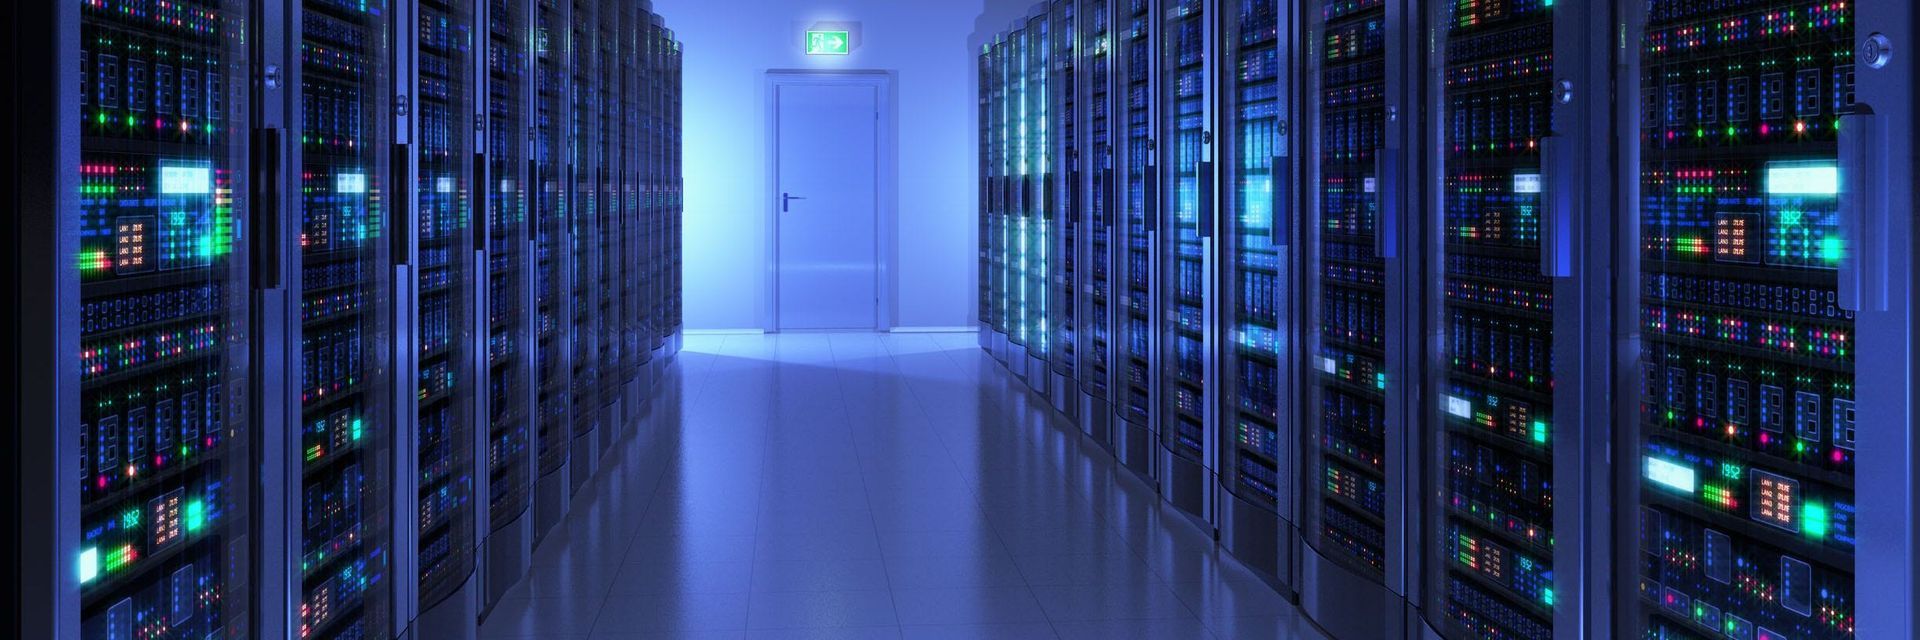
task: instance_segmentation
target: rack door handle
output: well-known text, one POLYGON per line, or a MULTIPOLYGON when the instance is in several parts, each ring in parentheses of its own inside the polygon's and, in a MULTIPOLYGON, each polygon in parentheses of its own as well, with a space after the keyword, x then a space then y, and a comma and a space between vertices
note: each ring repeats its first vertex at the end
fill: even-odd
POLYGON ((1395 173, 1396 169, 1395 150, 1388 148, 1375 149, 1374 164, 1374 201, 1376 208, 1374 235, 1376 257, 1382 259, 1393 259, 1398 257, 1399 241, 1399 228, 1395 173))
POLYGON ((1158 215, 1160 210, 1159 201, 1159 175, 1156 164, 1148 163, 1145 167, 1145 172, 1143 176, 1143 186, 1142 211, 1146 233, 1154 233, 1158 231, 1159 224, 1158 215))
MULTIPOLYGON (((1535 177, 1539 209, 1541 274, 1548 277, 1564 278, 1573 276, 1572 256, 1574 243, 1574 192, 1566 185, 1572 174, 1571 167, 1562 164, 1570 159, 1563 151, 1563 140, 1556 136, 1545 136, 1540 141, 1541 175, 1535 177)), ((1516 179, 1515 192, 1521 186, 1516 179)))
POLYGON ((1214 233, 1216 206, 1216 193, 1214 189, 1215 164, 1211 161, 1200 161, 1196 169, 1198 194, 1197 237, 1202 238, 1211 238, 1214 233))
POLYGON ((492 182, 490 168, 485 154, 477 152, 473 156, 473 168, 472 179, 477 188, 471 189, 472 198, 470 228, 473 250, 477 252, 487 250, 489 242, 491 228, 490 211, 495 192, 488 188, 492 182))
POLYGON ((279 128, 266 128, 254 130, 252 150, 256 172, 253 177, 255 198, 252 205, 253 223, 247 231, 252 240, 251 265, 256 290, 270 290, 279 288, 283 285, 281 225, 284 193, 282 187, 284 180, 283 144, 284 130, 279 128))
POLYGON ((1272 156, 1270 199, 1270 241, 1274 247, 1285 247, 1290 244, 1291 232, 1290 207, 1292 200, 1291 190, 1293 185, 1293 162, 1291 156, 1283 155, 1272 156))
POLYGON ((781 209, 783 213, 790 212, 791 208, 791 203, 795 200, 806 200, 806 197, 796 196, 783 192, 781 209))
POLYGON ((1842 116, 1838 141, 1838 212, 1842 220, 1843 237, 1837 305, 1849 311, 1885 311, 1888 307, 1888 258, 1886 193, 1882 176, 1887 159, 1886 136, 1877 130, 1881 123, 1868 105, 1857 103, 1855 113, 1842 116))
POLYGON ((409 238, 414 231, 413 214, 413 200, 416 196, 417 187, 412 180, 412 156, 409 144, 397 143, 391 146, 390 167, 393 176, 389 183, 389 191, 395 195, 389 205, 391 217, 389 233, 391 260, 395 266, 409 266, 413 263, 409 251, 409 238))

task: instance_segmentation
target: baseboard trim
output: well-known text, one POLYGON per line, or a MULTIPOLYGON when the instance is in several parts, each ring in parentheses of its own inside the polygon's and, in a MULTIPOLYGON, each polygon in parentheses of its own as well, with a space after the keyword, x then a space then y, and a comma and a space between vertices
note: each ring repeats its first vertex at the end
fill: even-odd
POLYGON ((705 336, 718 335, 760 335, 766 332, 762 329, 743 329, 688 329, 684 331, 685 335, 701 335, 705 336))
POLYGON ((957 326, 955 327, 898 327, 891 329, 892 333, 978 333, 978 327, 965 327, 957 326))

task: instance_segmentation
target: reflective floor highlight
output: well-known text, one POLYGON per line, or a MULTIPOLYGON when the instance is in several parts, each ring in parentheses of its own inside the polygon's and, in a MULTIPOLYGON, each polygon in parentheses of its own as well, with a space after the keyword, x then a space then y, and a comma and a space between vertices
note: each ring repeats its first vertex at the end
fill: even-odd
POLYGON ((609 467, 577 495, 569 519, 542 543, 529 576, 495 607, 481 628, 481 638, 990 638, 1319 638, 1294 607, 1214 545, 1197 527, 1163 506, 1152 490, 1063 423, 1049 423, 1047 409, 976 346, 973 334, 788 334, 690 337, 651 425, 606 458, 609 467))

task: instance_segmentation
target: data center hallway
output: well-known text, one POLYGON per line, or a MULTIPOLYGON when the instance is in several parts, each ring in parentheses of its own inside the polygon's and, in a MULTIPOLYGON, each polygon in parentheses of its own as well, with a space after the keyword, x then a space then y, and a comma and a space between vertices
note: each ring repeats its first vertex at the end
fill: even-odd
POLYGON ((606 459, 612 466, 581 490, 568 523, 540 545, 530 575, 493 610, 481 628, 481 638, 1103 638, 1320 638, 1284 599, 1238 564, 1103 452, 1063 424, 1048 424, 1046 409, 977 347, 973 334, 789 334, 690 337, 651 427, 606 459))

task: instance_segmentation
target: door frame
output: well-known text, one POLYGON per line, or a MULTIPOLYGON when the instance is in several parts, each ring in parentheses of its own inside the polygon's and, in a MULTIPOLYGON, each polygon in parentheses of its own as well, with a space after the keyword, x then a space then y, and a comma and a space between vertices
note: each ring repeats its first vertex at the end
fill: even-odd
POLYGON ((767 172, 765 210, 767 214, 764 228, 767 260, 765 267, 764 311, 761 315, 761 326, 768 334, 781 332, 779 316, 780 148, 779 88, 791 86, 863 86, 875 88, 879 118, 876 122, 875 162, 876 288, 878 296, 874 332, 885 332, 895 327, 898 278, 898 258, 895 237, 898 226, 898 150, 895 143, 898 118, 896 73, 888 70, 794 70, 772 69, 765 73, 764 92, 767 138, 765 160, 767 172))

